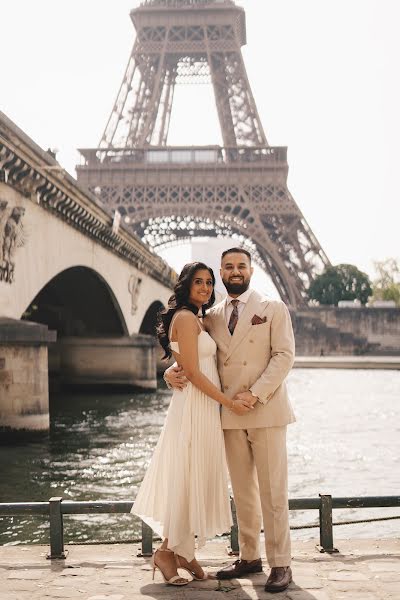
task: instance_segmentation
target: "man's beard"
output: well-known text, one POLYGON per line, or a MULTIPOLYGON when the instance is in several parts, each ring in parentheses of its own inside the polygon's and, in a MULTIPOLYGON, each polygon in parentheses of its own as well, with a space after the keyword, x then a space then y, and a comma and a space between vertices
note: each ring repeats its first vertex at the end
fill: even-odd
POLYGON ((242 283, 237 282, 233 283, 228 280, 223 280, 223 283, 229 295, 231 294, 240 295, 245 292, 249 288, 250 282, 250 280, 243 280, 242 283))

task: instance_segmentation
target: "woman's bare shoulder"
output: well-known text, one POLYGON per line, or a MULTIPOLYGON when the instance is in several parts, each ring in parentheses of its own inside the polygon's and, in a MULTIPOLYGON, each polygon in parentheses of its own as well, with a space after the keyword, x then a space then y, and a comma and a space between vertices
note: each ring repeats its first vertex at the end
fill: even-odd
POLYGON ((181 325, 196 324, 197 326, 197 318, 192 311, 191 311, 187 309, 182 309, 178 311, 177 310, 176 316, 174 321, 177 325, 181 325))

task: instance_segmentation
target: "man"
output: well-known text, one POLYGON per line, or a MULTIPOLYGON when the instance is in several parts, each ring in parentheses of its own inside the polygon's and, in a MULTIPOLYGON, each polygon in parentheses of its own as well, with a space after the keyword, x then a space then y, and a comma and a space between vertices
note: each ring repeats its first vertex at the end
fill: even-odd
MULTIPOLYGON (((292 580, 287 484, 286 426, 296 420, 287 395, 285 379, 294 362, 294 339, 290 316, 284 302, 269 300, 248 288, 253 272, 250 254, 244 249, 232 248, 222 253, 220 274, 229 296, 211 309, 205 319, 205 326, 217 345, 218 369, 223 389, 229 397, 249 400, 255 409, 243 416, 237 416, 223 406, 221 416, 224 433, 227 459, 236 507, 239 531, 240 559, 217 572, 218 579, 235 578, 262 571, 259 542, 262 517, 264 525, 266 552, 271 571, 264 589, 269 592, 280 592, 286 589, 292 580)), ((185 386, 185 376, 178 367, 170 367, 165 374, 166 382, 175 387, 185 386)))

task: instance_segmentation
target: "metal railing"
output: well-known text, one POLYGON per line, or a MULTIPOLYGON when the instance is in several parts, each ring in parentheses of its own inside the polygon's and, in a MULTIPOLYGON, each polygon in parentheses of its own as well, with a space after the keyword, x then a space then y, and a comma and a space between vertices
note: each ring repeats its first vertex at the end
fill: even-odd
MULTIPOLYGON (((50 559, 62 559, 66 557, 66 552, 64 548, 64 528, 63 515, 92 514, 130 514, 133 502, 119 501, 80 502, 70 501, 65 501, 60 497, 53 497, 47 502, 15 503, 0 503, 0 517, 15 516, 48 516, 50 524, 50 551, 46 557, 50 559)), ((399 518, 399 517, 386 517, 361 521, 350 521, 334 523, 332 517, 333 509, 346 509, 400 507, 400 496, 338 497, 333 499, 331 495, 320 494, 319 498, 298 498, 289 500, 289 510, 319 510, 319 525, 310 525, 293 527, 293 529, 319 527, 320 543, 317 548, 322 552, 332 553, 339 551, 334 547, 333 538, 333 525, 361 522, 378 521, 399 518)), ((153 549, 153 530, 142 521, 141 556, 151 556, 153 549)), ((232 511, 234 524, 230 533, 230 554, 235 555, 239 553, 238 531, 235 506, 232 499, 232 511)))

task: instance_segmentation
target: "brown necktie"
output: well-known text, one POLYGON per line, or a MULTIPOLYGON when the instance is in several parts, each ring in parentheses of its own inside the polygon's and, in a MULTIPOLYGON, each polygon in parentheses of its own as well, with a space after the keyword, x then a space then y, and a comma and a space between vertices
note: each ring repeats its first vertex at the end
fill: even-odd
POLYGON ((239 300, 235 299, 231 301, 233 308, 229 321, 228 326, 230 332, 232 336, 236 327, 239 315, 238 314, 238 306, 239 300))

